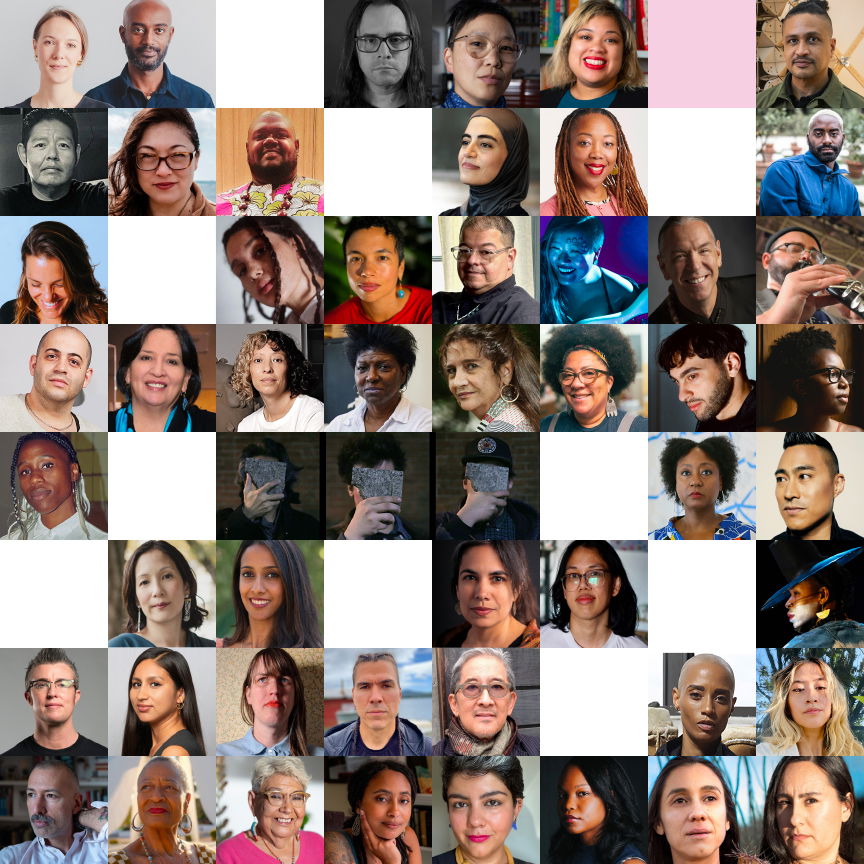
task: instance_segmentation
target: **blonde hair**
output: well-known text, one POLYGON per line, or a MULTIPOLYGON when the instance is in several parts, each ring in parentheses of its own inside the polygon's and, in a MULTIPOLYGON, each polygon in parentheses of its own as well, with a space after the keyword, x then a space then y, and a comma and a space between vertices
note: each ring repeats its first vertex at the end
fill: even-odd
POLYGON ((577 76, 570 67, 568 60, 571 43, 576 31, 593 18, 602 15, 614 18, 618 25, 624 43, 622 65, 616 85, 617 89, 633 89, 644 85, 644 76, 638 62, 636 37, 630 22, 620 9, 613 3, 608 0, 588 0, 580 5, 564 22, 551 58, 542 69, 545 88, 569 87, 576 82, 577 76))
POLYGON ((44 24, 52 18, 57 17, 65 19, 75 27, 79 34, 81 41, 81 63, 86 58, 88 47, 88 36, 86 28, 82 19, 76 14, 70 10, 60 6, 55 6, 48 9, 40 18, 35 25, 33 33, 33 42, 38 41, 40 32, 44 24))
POLYGON ((817 665, 827 682, 831 711, 830 717, 823 730, 823 756, 843 756, 864 755, 864 747, 853 735, 848 718, 848 701, 846 692, 829 665, 819 658, 805 657, 788 664, 772 676, 773 698, 767 710, 772 735, 762 740, 774 753, 780 753, 796 745, 801 738, 801 729, 791 716, 788 706, 788 699, 795 673, 802 666, 809 663, 817 665))

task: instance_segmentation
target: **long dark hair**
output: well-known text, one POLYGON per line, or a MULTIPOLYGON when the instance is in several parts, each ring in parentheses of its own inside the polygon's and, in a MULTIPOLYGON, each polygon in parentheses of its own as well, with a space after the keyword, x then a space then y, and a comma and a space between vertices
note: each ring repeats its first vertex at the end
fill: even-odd
POLYGON ((345 36, 338 72, 337 87, 327 103, 332 107, 361 107, 365 102, 365 76, 359 65, 355 40, 360 22, 365 11, 371 5, 392 5, 401 11, 405 18, 411 38, 410 56, 408 66, 400 84, 406 96, 405 107, 428 107, 425 80, 425 67, 422 48, 423 36, 416 16, 411 6, 404 0, 358 0, 351 12, 345 26, 345 36))
MULTIPOLYGON (((201 755, 206 755, 206 751, 199 716, 192 675, 185 657, 179 651, 158 647, 145 649, 136 659, 131 667, 127 688, 127 695, 131 688, 131 684, 135 671, 141 663, 147 660, 153 660, 169 674, 176 688, 184 690, 184 699, 180 713, 181 719, 185 727, 194 737, 201 755)), ((132 708, 131 701, 127 696, 127 713, 124 731, 121 755, 148 755, 153 745, 150 725, 140 721, 132 708)))
POLYGON ((855 797, 853 784, 847 764, 841 756, 797 756, 782 758, 773 772, 766 794, 761 845, 759 857, 772 864, 793 864, 794 858, 783 839, 782 834, 777 824, 776 801, 779 786, 786 769, 792 764, 798 762, 811 762, 822 770, 841 800, 846 800, 852 811, 850 818, 841 825, 839 853, 840 857, 850 864, 855 860, 855 838, 854 817, 855 797))
MULTIPOLYGON (((561 778, 569 767, 579 767, 593 793, 599 797, 605 808, 606 814, 595 845, 597 861, 601 864, 613 864, 622 857, 623 850, 629 845, 641 845, 643 827, 638 812, 635 792, 628 776, 619 762, 612 757, 575 757, 570 759, 562 770, 561 778)), ((572 836, 559 826, 551 838, 548 857, 551 864, 567 864, 578 859, 580 849, 584 846, 584 842, 578 835, 572 836)))
POLYGON ((280 613, 276 617, 272 646, 283 648, 295 647, 312 648, 323 647, 318 621, 318 615, 306 564, 301 551, 295 543, 285 540, 256 540, 245 540, 237 550, 232 569, 232 595, 235 619, 235 632, 224 641, 225 648, 243 642, 249 637, 250 625, 248 614, 242 602, 239 586, 241 561, 246 550, 252 546, 262 545, 271 553, 278 567, 283 583, 283 605, 280 613))
POLYGON ((734 800, 725 779, 717 767, 709 760, 692 757, 677 757, 669 761, 664 765, 655 782, 649 798, 648 807, 648 864, 673 864, 672 852, 667 837, 657 833, 655 829, 660 821, 660 806, 666 783, 671 772, 678 768, 693 764, 705 766, 714 773, 723 792, 726 812, 726 819, 730 824, 719 850, 720 863, 734 864, 737 859, 737 851, 739 847, 739 833, 737 824, 734 800))
POLYGON ((612 577, 620 579, 620 589, 617 595, 612 596, 609 607, 609 626, 616 635, 627 637, 634 635, 638 617, 638 605, 637 596, 628 578, 622 562, 613 546, 605 540, 574 540, 566 548, 559 561, 556 577, 551 590, 551 607, 550 621, 557 629, 564 630, 569 629, 570 611, 564 595, 564 581, 566 566, 570 556, 575 549, 582 547, 595 550, 603 559, 612 577))

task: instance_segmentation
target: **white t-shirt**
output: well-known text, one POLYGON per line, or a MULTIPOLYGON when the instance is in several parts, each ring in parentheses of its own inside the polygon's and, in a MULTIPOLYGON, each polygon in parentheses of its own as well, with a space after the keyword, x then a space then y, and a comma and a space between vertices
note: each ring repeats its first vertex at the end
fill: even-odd
MULTIPOLYGON (((561 630, 549 623, 540 627, 541 643, 541 648, 583 648, 573 638, 568 630, 561 630)), ((622 637, 613 632, 602 649, 617 648, 647 648, 646 644, 636 636, 622 637)))
POLYGON ((305 394, 300 394, 295 399, 287 413, 273 422, 265 420, 263 407, 242 419, 238 425, 238 431, 243 432, 318 432, 324 430, 324 407, 322 402, 305 394))

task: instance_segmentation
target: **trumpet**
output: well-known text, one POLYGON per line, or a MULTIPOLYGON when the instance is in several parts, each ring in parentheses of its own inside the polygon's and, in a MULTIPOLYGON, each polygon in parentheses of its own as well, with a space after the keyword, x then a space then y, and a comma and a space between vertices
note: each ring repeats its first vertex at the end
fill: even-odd
POLYGON ((864 310, 864 285, 860 280, 848 279, 836 285, 831 285, 826 288, 827 292, 834 296, 847 307, 860 315, 864 310))

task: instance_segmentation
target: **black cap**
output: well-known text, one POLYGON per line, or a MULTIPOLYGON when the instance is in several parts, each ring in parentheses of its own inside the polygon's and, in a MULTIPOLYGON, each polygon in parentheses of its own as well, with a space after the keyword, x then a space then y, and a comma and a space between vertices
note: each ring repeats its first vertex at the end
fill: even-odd
POLYGON ((790 226, 776 232, 769 237, 766 242, 764 248, 764 253, 770 253, 773 245, 779 238, 789 233, 796 232, 800 232, 808 235, 815 241, 820 251, 822 251, 821 241, 810 229, 800 226, 790 226))
POLYGON ((494 436, 484 435, 470 440, 467 444, 461 461, 463 465, 469 462, 488 462, 502 464, 509 468, 512 468, 512 456, 508 443, 502 439, 494 436))

